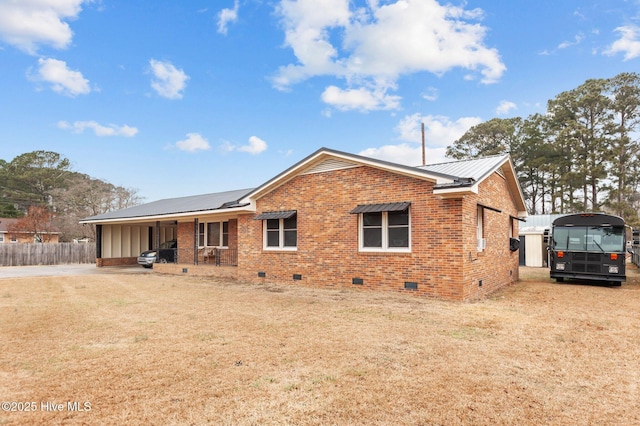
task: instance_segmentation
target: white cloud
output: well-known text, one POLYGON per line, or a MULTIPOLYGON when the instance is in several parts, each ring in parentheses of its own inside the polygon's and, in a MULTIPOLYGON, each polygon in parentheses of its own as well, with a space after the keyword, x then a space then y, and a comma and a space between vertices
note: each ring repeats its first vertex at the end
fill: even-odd
POLYGON ((573 41, 564 41, 558 45, 558 49, 565 49, 579 44, 584 40, 585 36, 581 33, 580 33, 575 36, 573 41))
POLYGON ((612 56, 618 53, 624 53, 624 60, 630 60, 640 56, 640 28, 634 25, 624 26, 618 27, 615 31, 621 34, 621 37, 612 44, 608 49, 604 51, 604 54, 612 56))
POLYGON ((263 140, 256 136, 251 136, 248 141, 247 145, 240 146, 234 145, 229 142, 225 142, 221 147, 224 151, 229 152, 235 151, 244 152, 254 155, 260 154, 265 151, 268 147, 267 143, 263 140))
MULTIPOLYGON (((422 147, 411 144, 403 143, 398 145, 387 145, 377 148, 369 148, 360 152, 359 155, 411 166, 417 166, 421 164, 422 160, 422 147)), ((442 158, 444 158, 444 148, 430 148, 425 150, 425 156, 431 160, 435 160, 436 164, 442 158)), ((429 161, 431 164, 435 161, 429 161)))
POLYGON ((513 110, 517 109, 517 105, 513 102, 505 100, 502 100, 496 109, 496 114, 499 115, 506 115, 510 113, 513 110))
POLYGON ((429 101, 436 101, 438 98, 438 89, 434 87, 430 87, 422 94, 422 98, 429 101))
POLYGON ((91 89, 88 80, 84 78, 81 72, 70 70, 67 66, 66 62, 50 58, 46 59, 40 58, 38 62, 39 67, 36 73, 29 76, 30 80, 41 81, 51 84, 51 88, 56 92, 70 97, 74 97, 78 95, 91 93, 91 89))
POLYGON ((235 0, 233 9, 226 8, 221 10, 221 11, 218 15, 218 33, 225 35, 227 34, 229 24, 237 22, 238 16, 239 5, 239 1, 235 0))
POLYGON ((182 151, 193 152, 207 150, 211 149, 210 145, 207 139, 197 133, 187 133, 186 139, 176 142, 176 147, 182 151))
POLYGON ((238 150, 242 152, 246 152, 253 155, 259 154, 267 149, 267 143, 261 139, 255 136, 251 136, 249 139, 249 144, 244 146, 239 147, 238 150))
POLYGON ((149 62, 153 76, 153 79, 151 83, 152 88, 161 96, 170 99, 181 99, 183 96, 182 92, 185 88, 189 78, 183 70, 177 69, 174 65, 167 61, 159 61, 152 58, 149 62))
POLYGON ((386 94, 383 90, 372 90, 362 87, 355 89, 348 89, 344 90, 334 86, 330 86, 325 89, 321 96, 322 100, 327 104, 341 111, 354 110, 368 111, 373 110, 382 110, 395 109, 399 108, 399 103, 400 97, 386 94))
POLYGON ((400 140, 421 144, 422 137, 421 133, 421 124, 424 123, 425 127, 425 137, 426 145, 437 147, 446 147, 450 145, 458 139, 473 126, 483 122, 479 117, 462 117, 454 121, 447 117, 430 115, 424 116, 418 113, 403 118, 396 127, 400 140))
POLYGON ((57 49, 64 49, 70 44, 73 34, 66 20, 73 20, 80 14, 82 3, 92 0, 47 0, 13 1, 2 0, 0 4, 0 39, 30 54, 35 54, 38 46, 42 44, 49 45, 57 49))
POLYGON ((404 117, 395 129, 399 134, 399 139, 406 142, 395 145, 387 145, 376 148, 370 148, 363 150, 358 154, 370 157, 412 166, 420 165, 422 161, 422 122, 425 126, 425 155, 427 164, 431 164, 448 161, 445 156, 446 148, 458 139, 473 126, 483 122, 479 117, 463 117, 453 121, 447 117, 430 115, 426 116, 417 113, 404 117))
MULTIPOLYGON (((387 91, 395 90, 397 80, 403 75, 421 72, 428 72, 440 75, 454 68, 462 68, 479 75, 484 83, 491 83, 499 80, 506 68, 502 62, 496 49, 489 48, 484 45, 486 28, 476 22, 483 17, 480 9, 466 10, 461 7, 440 4, 435 0, 368 1, 366 7, 350 9, 350 0, 281 0, 278 9, 285 32, 285 45, 291 49, 299 62, 281 67, 273 78, 274 86, 284 91, 299 82, 314 76, 328 75, 344 79, 347 86, 341 94, 357 91, 364 86, 370 93, 383 92, 382 98, 387 91)), ((373 103, 374 108, 379 108, 379 104, 373 103)))
POLYGON ((127 125, 119 126, 114 124, 110 124, 106 126, 100 124, 94 121, 77 121, 72 124, 65 121, 60 121, 57 126, 61 129, 68 130, 79 134, 83 133, 85 129, 89 129, 93 130, 95 135, 100 137, 109 136, 116 136, 133 137, 138 133, 138 129, 127 125))

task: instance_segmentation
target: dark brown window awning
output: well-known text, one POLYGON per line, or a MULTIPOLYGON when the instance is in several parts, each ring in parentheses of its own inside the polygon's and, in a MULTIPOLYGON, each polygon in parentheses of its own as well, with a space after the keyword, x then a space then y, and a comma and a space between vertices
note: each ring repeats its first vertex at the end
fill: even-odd
POLYGON ((293 217, 298 212, 295 210, 287 210, 289 211, 284 211, 266 212, 259 214, 253 220, 258 220, 281 219, 287 219, 293 217))
POLYGON ((359 205, 349 212, 352 214, 367 213, 381 212, 400 211, 404 211, 410 206, 411 202, 398 202, 394 203, 387 203, 375 204, 359 205))

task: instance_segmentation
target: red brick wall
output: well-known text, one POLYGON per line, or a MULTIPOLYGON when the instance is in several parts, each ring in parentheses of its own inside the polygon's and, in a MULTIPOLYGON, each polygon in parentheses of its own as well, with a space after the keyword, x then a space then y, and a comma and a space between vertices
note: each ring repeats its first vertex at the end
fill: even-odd
POLYGON ((466 265, 465 272, 465 280, 464 299, 474 299, 479 298, 498 289, 511 284, 518 280, 519 251, 512 252, 509 248, 510 227, 512 227, 515 237, 518 238, 518 221, 511 217, 517 217, 517 211, 513 203, 504 177, 495 173, 480 184, 478 196, 465 198, 465 226, 468 230, 465 250, 473 260, 466 265), (501 211, 499 212, 489 209, 484 209, 484 236, 486 240, 486 249, 482 252, 478 252, 476 246, 476 219, 478 203, 501 211))
POLYGON ((238 245, 238 223, 236 219, 230 219, 228 222, 228 245, 229 249, 237 249, 238 245))
POLYGON ((124 258, 96 258, 96 266, 99 267, 118 266, 137 265, 137 257, 126 257, 124 258))
POLYGON ((298 249, 294 252, 273 252, 263 250, 262 220, 253 220, 254 215, 241 215, 238 220, 239 250, 239 279, 255 282, 274 281, 333 287, 347 287, 408 292, 452 300, 475 299, 517 280, 518 252, 509 252, 509 215, 517 216, 504 179, 496 174, 482 183, 480 196, 470 195, 456 199, 443 199, 433 196, 433 183, 367 167, 298 176, 257 201, 257 212, 288 210, 298 210, 298 249), (411 253, 366 253, 358 251, 358 215, 349 213, 357 204, 411 201, 411 253), (487 247, 484 253, 478 253, 476 238, 476 214, 477 202, 501 210, 501 212, 485 211, 485 231, 487 247), (418 290, 404 290, 406 281, 418 283, 418 290), (363 285, 352 285, 352 278, 362 278, 363 285), (302 274, 302 281, 293 280, 293 274, 302 274), (258 272, 264 272, 266 277, 258 277, 258 272))
POLYGON ((195 225, 193 220, 186 222, 179 222, 177 228, 177 247, 178 263, 190 264, 194 264, 194 249, 195 229, 195 225))
POLYGON ((294 252, 269 252, 262 249, 262 221, 253 220, 253 214, 239 217, 239 277, 256 283, 264 280, 294 283, 293 274, 302 274, 301 283, 331 287, 349 287, 382 290, 408 291, 431 296, 459 300, 464 298, 463 267, 464 257, 460 249, 463 239, 461 218, 463 204, 461 200, 444 200, 434 197, 432 183, 368 167, 356 168, 299 176, 257 201, 257 211, 298 210, 298 250, 294 252), (358 215, 349 213, 357 204, 411 201, 411 253, 366 253, 358 251, 358 215), (418 290, 403 290, 406 281, 418 283, 418 290), (352 285, 352 278, 362 278, 363 285, 352 285), (266 272, 266 278, 258 278, 258 272, 266 272))

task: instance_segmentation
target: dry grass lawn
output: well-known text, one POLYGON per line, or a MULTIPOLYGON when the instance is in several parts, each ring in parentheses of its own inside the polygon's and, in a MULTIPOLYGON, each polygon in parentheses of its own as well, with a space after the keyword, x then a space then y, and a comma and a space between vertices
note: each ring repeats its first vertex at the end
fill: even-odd
POLYGON ((34 412, 0 412, 0 425, 44 424, 277 425, 377 424, 448 425, 552 424, 557 425, 640 425, 640 279, 636 270, 630 271, 631 280, 618 288, 552 283, 546 269, 522 269, 520 283, 476 303, 449 303, 400 294, 379 294, 354 290, 311 289, 292 285, 248 285, 177 276, 135 275, 104 275, 0 280, 0 401, 36 402, 35 406, 14 403, 13 408, 36 407, 34 412), (76 403, 90 403, 90 411, 71 411, 67 403, 76 403), (56 404, 63 404, 62 411, 52 411, 56 404))

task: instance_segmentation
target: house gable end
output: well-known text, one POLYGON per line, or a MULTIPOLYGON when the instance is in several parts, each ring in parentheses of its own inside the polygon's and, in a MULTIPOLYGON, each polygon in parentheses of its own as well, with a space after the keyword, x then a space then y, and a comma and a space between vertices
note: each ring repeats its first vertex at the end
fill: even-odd
POLYGON ((412 167, 343 152, 322 148, 256 189, 245 197, 241 202, 251 203, 260 198, 296 177, 301 175, 326 172, 366 166, 436 183, 444 183, 451 182, 453 177, 446 174, 424 170, 416 167, 412 167))

